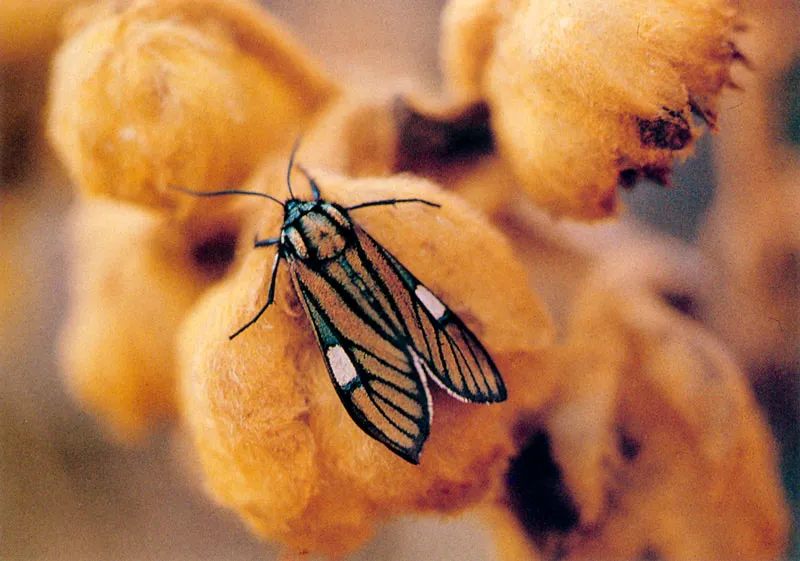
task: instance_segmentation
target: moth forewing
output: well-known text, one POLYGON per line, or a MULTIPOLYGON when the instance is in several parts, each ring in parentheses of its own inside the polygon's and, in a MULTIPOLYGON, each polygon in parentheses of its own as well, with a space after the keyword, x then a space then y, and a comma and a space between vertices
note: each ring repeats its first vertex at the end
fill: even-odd
POLYGON ((410 355, 403 349, 388 342, 382 334, 373 333, 358 315, 358 308, 354 309, 340 300, 340 294, 333 285, 320 281, 323 277, 302 262, 289 258, 289 267, 296 290, 306 310, 331 379, 343 405, 350 416, 362 430, 411 463, 418 463, 421 450, 429 434, 432 406, 426 380, 417 373, 410 355))

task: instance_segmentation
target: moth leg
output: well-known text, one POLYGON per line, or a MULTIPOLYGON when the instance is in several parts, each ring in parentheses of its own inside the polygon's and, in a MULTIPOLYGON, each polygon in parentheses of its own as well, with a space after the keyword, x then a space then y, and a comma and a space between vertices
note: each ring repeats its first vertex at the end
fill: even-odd
POLYGON ((266 239, 260 240, 256 237, 254 241, 254 247, 257 248, 264 247, 268 247, 276 244, 280 242, 280 237, 266 239))
MULTIPOLYGON (((275 257, 272 270, 269 290, 267 300, 263 307, 258 312, 254 317, 234 333, 229 336, 229 340, 232 340, 257 321, 274 301, 276 280, 279 264, 283 256, 282 252, 278 251, 275 257)), ((273 240, 265 240, 261 243, 269 242, 273 240)), ((258 245, 258 241, 257 240, 256 247, 262 247, 258 245)), ((267 245, 274 245, 274 242, 267 245)))

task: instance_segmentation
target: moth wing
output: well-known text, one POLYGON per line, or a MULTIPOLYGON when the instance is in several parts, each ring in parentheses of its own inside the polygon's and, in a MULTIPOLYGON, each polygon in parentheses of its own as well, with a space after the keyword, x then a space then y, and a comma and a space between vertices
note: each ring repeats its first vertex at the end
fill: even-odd
POLYGON ((476 337, 461 320, 384 248, 364 231, 356 226, 355 230, 364 254, 392 295, 415 351, 424 358, 427 373, 452 396, 463 401, 482 403, 502 402, 507 398, 507 392, 501 376, 490 356, 476 337))
POLYGON ((350 416, 362 430, 411 463, 417 464, 424 444, 429 435, 432 412, 431 400, 425 376, 424 361, 413 348, 399 344, 392 334, 369 322, 364 311, 347 299, 339 280, 298 260, 289 259, 289 266, 296 289, 302 300, 312 325, 330 376, 342 403, 350 416))

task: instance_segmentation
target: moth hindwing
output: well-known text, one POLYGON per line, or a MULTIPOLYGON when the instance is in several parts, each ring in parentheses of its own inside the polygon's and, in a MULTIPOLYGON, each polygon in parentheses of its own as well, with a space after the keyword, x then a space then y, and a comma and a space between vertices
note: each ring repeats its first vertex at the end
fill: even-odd
POLYGON ((430 433, 433 411, 428 382, 430 378, 453 397, 465 402, 490 403, 506 400, 506 388, 491 358, 475 336, 456 315, 393 256, 353 221, 349 212, 360 208, 416 202, 435 207, 440 206, 420 199, 391 199, 367 202, 347 207, 323 200, 316 182, 302 167, 297 166, 309 180, 313 196, 311 201, 295 199, 289 179, 295 155, 293 150, 287 175, 290 198, 283 202, 262 193, 232 190, 201 194, 205 196, 248 193, 269 198, 284 206, 284 220, 279 237, 255 241, 255 247, 277 246, 267 301, 253 318, 232 335, 231 340, 258 320, 274 300, 276 276, 281 260, 286 260, 294 287, 307 313, 332 382, 348 414, 363 431, 409 462, 417 464, 424 444, 430 433))

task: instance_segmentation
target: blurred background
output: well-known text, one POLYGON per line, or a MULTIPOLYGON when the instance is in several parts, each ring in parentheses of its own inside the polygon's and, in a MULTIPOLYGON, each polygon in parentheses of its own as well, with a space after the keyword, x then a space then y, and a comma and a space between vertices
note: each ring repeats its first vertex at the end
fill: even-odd
MULTIPOLYGON (((0 4, 0 560, 186 559, 266 559, 276 555, 277 549, 252 537, 235 516, 212 506, 180 461, 180 446, 166 429, 140 448, 122 447, 108 440, 95 423, 73 403, 63 387, 54 347, 66 307, 64 221, 71 196, 70 185, 43 138, 42 127, 49 56, 56 41, 56 22, 68 1, 8 2, 0 4)), ((718 292, 704 299, 708 321, 739 357, 769 415, 781 447, 785 482, 793 507, 797 511, 800 476, 798 325, 800 293, 800 159, 800 1, 750 2, 743 6, 752 23, 739 48, 754 61, 755 73, 739 67, 734 76, 746 91, 728 93, 721 104, 720 135, 702 137, 695 156, 677 167, 670 190, 644 182, 623 195, 629 210, 622 222, 632 221, 695 246, 730 279, 745 277, 748 282, 718 284, 718 292)), ((337 78, 371 91, 436 91, 439 86, 437 48, 440 1, 284 0, 264 3, 337 78)), ((388 525, 356 559, 491 559, 493 549, 477 519, 467 516, 449 521, 405 520, 388 525)))

